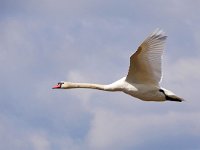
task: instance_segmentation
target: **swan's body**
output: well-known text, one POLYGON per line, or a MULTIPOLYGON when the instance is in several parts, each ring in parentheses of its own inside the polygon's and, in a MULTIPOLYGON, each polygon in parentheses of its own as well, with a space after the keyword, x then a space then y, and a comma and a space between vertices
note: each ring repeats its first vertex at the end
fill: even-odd
POLYGON ((82 88, 88 88, 101 90, 108 91, 121 91, 132 96, 145 101, 165 101, 167 100, 180 102, 184 100, 170 91, 160 87, 159 83, 162 77, 161 64, 162 56, 165 42, 167 37, 162 30, 156 30, 146 38, 142 44, 138 48, 136 52, 131 56, 130 61, 130 65, 128 75, 115 82, 111 84, 105 85, 100 84, 82 83, 63 82, 59 82, 56 86, 52 87, 55 89, 59 89, 82 88))

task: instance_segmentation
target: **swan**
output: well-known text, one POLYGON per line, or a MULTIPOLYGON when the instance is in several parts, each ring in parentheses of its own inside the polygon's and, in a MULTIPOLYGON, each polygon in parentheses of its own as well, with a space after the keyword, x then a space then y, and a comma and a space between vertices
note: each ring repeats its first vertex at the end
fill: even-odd
POLYGON ((158 102, 167 101, 171 101, 182 102, 183 100, 182 98, 177 96, 171 91, 161 87, 160 83, 162 79, 162 75, 161 64, 164 47, 167 37, 163 31, 159 29, 157 29, 149 35, 141 44, 137 49, 135 53, 130 57, 130 64, 127 76, 120 79, 110 84, 105 85, 101 84, 83 83, 63 82, 65 81, 57 82, 59 83, 52 88, 55 89, 60 89, 83 88, 87 88, 100 90, 107 91, 121 91, 129 95, 144 101, 154 101, 158 102))

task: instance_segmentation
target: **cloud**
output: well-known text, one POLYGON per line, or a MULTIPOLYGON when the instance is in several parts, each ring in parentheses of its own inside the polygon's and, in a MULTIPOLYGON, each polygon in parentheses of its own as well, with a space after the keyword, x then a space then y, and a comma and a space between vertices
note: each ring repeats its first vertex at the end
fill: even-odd
MULTIPOLYGON (((198 137, 200 132, 200 128, 199 127, 200 123, 198 120, 199 112, 191 113, 169 112, 165 114, 160 115, 160 114, 148 114, 143 115, 125 114, 114 113, 108 110, 103 109, 101 110, 97 110, 94 117, 89 134, 88 139, 91 149, 127 149, 132 148, 143 149, 147 149, 155 147, 158 144, 165 141, 174 141, 178 136, 180 141, 185 141, 191 139, 188 137, 184 137, 184 135, 188 135, 198 137)), ((188 149, 198 147, 198 143, 194 143, 194 145, 190 147, 186 144, 182 143, 183 145, 179 145, 175 143, 171 143, 170 148, 172 149, 176 149, 180 148, 185 145, 188 149)))
POLYGON ((42 129, 32 128, 29 126, 23 124, 21 120, 18 119, 20 118, 15 118, 12 116, 1 115, 0 118, 0 135, 1 143, 0 148, 3 149, 14 149, 18 150, 25 149, 44 150, 59 149, 80 150, 83 145, 81 141, 77 141, 72 138, 68 136, 62 136, 54 135, 42 129))
POLYGON ((43 0, 17 1, 7 0, 2 3, 0 11, 0 66, 1 70, 0 79, 1 83, 0 108, 0 149, 38 149, 45 149, 49 150, 60 149, 78 150, 82 149, 142 149, 199 149, 198 141, 199 137, 199 103, 198 99, 199 77, 200 73, 198 69, 199 63, 199 22, 198 18, 199 10, 199 2, 177 1, 172 0, 164 2, 152 0, 148 6, 146 1, 98 1, 84 0, 73 1, 53 0, 49 1, 43 0), (113 93, 88 90, 72 90, 66 91, 54 90, 50 88, 59 81, 64 80, 83 82, 110 83, 126 75, 128 70, 129 60, 130 55, 134 52, 140 42, 156 27, 162 27, 169 36, 167 44, 164 71, 163 86, 170 89, 187 100, 183 103, 146 103, 121 93, 113 93))
POLYGON ((49 150, 50 148, 50 144, 48 140, 47 141, 46 137, 38 135, 32 135, 31 139, 30 139, 32 144, 33 144, 34 149, 39 150, 49 150))
POLYGON ((197 68, 198 65, 200 65, 199 57, 187 58, 187 57, 185 58, 178 58, 180 59, 176 60, 175 59, 176 63, 169 63, 168 68, 168 74, 173 74, 173 76, 168 75, 169 80, 173 80, 170 82, 182 82, 189 81, 187 82, 194 81, 198 81, 199 79, 200 72, 197 68))

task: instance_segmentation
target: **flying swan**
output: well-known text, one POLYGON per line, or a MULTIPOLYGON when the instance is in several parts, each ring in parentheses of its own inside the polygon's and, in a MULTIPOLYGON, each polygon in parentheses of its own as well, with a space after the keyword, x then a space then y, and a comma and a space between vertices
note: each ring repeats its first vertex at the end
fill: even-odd
POLYGON ((164 47, 167 37, 162 30, 157 29, 147 37, 138 48, 136 52, 130 57, 130 65, 129 70, 127 76, 120 79, 111 84, 105 85, 100 84, 82 83, 78 83, 66 82, 62 81, 52 88, 55 89, 62 89, 81 88, 85 88, 96 89, 106 91, 120 91, 144 101, 155 101, 159 102, 164 101, 172 101, 181 102, 184 100, 177 96, 172 92, 166 89, 162 88, 159 84, 162 78, 161 63, 164 47))

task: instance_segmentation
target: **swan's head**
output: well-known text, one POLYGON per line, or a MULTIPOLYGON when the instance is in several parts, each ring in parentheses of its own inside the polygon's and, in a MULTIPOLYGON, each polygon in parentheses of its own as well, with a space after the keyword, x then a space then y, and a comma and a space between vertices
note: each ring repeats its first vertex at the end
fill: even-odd
POLYGON ((52 89, 65 89, 70 88, 70 84, 67 82, 61 81, 56 84, 58 85, 53 86, 52 89))

